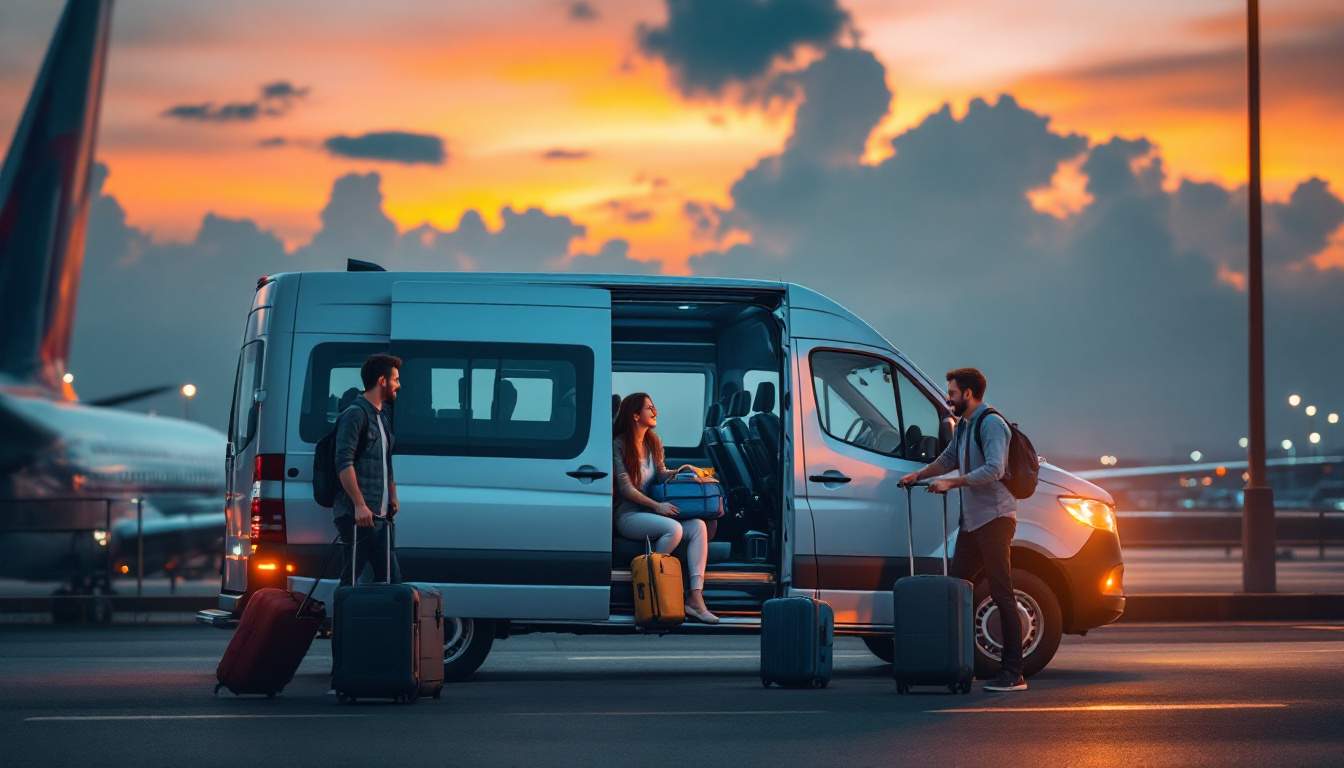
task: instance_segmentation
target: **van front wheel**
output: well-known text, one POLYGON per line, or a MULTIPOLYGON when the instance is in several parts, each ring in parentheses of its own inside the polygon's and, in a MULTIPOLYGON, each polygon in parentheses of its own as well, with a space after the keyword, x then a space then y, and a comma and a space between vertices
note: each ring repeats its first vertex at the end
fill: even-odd
POLYGON ((457 682, 469 679, 483 663, 491 649, 494 637, 494 620, 450 617, 443 618, 444 639, 443 657, 444 661, 444 682, 457 682))
MULTIPOLYGON (((1058 649, 1062 636, 1062 613, 1058 599, 1050 587, 1033 573, 1013 568, 1012 575, 1023 638, 1023 675, 1030 677, 1043 669, 1052 659, 1058 649)), ((974 597, 975 665, 976 676, 983 679, 995 676, 999 672, 1002 648, 1002 639, 998 609, 991 598, 987 581, 981 578, 975 585, 974 597)))

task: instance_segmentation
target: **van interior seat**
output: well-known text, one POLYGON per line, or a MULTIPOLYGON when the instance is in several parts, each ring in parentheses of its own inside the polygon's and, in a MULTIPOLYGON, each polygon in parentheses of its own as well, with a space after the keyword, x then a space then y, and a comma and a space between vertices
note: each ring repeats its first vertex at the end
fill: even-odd
POLYGON ((773 382, 763 381, 758 386, 752 407, 755 412, 749 419, 749 426, 752 434, 758 438, 765 450, 767 456, 773 462, 779 457, 781 438, 781 424, 779 416, 773 413, 775 402, 775 386, 773 382))
POLYGON ((748 491, 755 493, 760 478, 753 444, 754 440, 743 417, 748 415, 752 401, 751 394, 745 391, 738 391, 733 395, 730 406, 720 430, 722 440, 732 461, 739 467, 744 486, 748 491))

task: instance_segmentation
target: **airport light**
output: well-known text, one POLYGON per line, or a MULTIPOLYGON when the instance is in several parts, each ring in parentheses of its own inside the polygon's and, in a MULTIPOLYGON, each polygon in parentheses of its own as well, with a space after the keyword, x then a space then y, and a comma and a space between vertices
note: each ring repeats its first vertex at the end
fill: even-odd
POLYGON ((1246 437, 1241 437, 1238 442, 1239 446, 1244 449, 1248 447, 1249 443, 1249 439, 1246 437))
POLYGON ((1293 446, 1293 442, 1289 439, 1285 439, 1281 441, 1281 446, 1284 451, 1288 451, 1292 450, 1293 446))
POLYGON ((1314 405, 1307 405, 1304 410, 1305 414, 1309 417, 1314 417, 1317 412, 1317 407, 1314 405))
POLYGON ((1203 457, 1202 451, 1195 450, 1190 453, 1189 457, 1192 462, 1199 462, 1203 457))
POLYGON ((62 377, 62 381, 66 384, 72 384, 74 380, 74 375, 69 372, 65 372, 62 377))
POLYGON ((1333 424, 1337 424, 1340 419, 1339 414, 1335 412, 1328 413, 1327 419, 1328 423, 1333 424))
POLYGON ((1302 400, 1301 396, 1294 393, 1289 396, 1288 401, 1290 406, 1295 408, 1299 406, 1302 400))
POLYGON ((189 410, 190 402, 197 394, 197 388, 194 384, 188 383, 182 386, 180 391, 183 398, 183 419, 189 419, 189 410))
POLYGON ((1308 437, 1309 442, 1314 445, 1321 443, 1321 436, 1319 432, 1311 432, 1308 437))

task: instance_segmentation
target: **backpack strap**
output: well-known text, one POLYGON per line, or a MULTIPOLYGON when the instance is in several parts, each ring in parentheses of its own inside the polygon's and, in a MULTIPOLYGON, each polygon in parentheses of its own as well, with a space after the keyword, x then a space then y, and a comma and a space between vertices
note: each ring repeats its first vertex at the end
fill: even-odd
POLYGON ((354 456, 355 461, 358 461, 362 456, 367 446, 366 434, 368 426, 368 416, 363 407, 356 403, 352 403, 346 410, 354 409, 360 412, 365 422, 359 431, 354 456))
MULTIPOLYGON (((976 420, 972 426, 977 446, 980 449, 983 457, 984 452, 983 439, 980 431, 980 427, 985 418, 991 414, 996 415, 1008 426, 1011 434, 1012 426, 1002 414, 992 407, 988 407, 976 420)), ((969 465, 969 456, 967 456, 967 465, 969 465)))

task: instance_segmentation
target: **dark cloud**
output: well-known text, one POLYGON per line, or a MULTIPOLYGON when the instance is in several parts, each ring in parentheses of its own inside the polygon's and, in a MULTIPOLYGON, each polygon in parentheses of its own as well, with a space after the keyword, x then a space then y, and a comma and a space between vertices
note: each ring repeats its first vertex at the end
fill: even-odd
POLYGON ((400 131, 380 131, 354 135, 335 135, 326 139, 323 144, 326 150, 333 155, 350 158, 412 164, 442 165, 447 159, 447 151, 443 140, 438 136, 400 131))
MULTIPOLYGON (((451 271, 455 270, 649 272, 650 264, 629 260, 626 241, 606 241, 594 254, 575 250, 586 228, 566 216, 551 215, 536 208, 500 211, 498 228, 488 227, 479 211, 467 211, 455 227, 445 230, 426 224, 400 233, 385 212, 378 174, 348 174, 336 180, 321 215, 321 228, 307 245, 289 251, 277 236, 251 220, 205 214, 195 237, 183 242, 159 242, 147 232, 129 225, 121 203, 101 191, 108 169, 100 163, 95 169, 84 272, 78 299, 72 357, 82 396, 89 399, 150 385, 192 382, 200 389, 192 408, 193 416, 221 429, 226 424, 240 330, 259 276, 284 271, 343 269, 346 257, 369 259, 395 270, 451 271), (126 300, 138 296, 153 296, 151 303, 126 300)), ((180 398, 168 394, 134 406, 179 415, 180 398)))
MULTIPOLYGON (((1212 456, 1233 456, 1245 427, 1245 298, 1227 273, 1245 269, 1245 190, 1181 181, 1172 191, 1159 150, 1142 136, 1090 144, 1084 137, 1053 129, 1048 118, 1003 95, 996 102, 974 99, 961 118, 942 108, 892 140, 893 155, 876 165, 862 164, 859 155, 890 99, 863 53, 834 48, 825 59, 790 77, 801 93, 794 132, 780 153, 761 158, 731 186, 732 205, 720 211, 698 203, 683 208, 695 227, 740 232, 748 242, 692 258, 695 273, 790 279, 817 288, 853 309, 933 374, 965 364, 981 366, 991 379, 990 399, 1019 418, 1046 456, 1116 454, 1160 458, 1197 448, 1212 456), (1027 192, 1047 186, 1062 163, 1081 159, 1091 203, 1063 220, 1033 210, 1027 192)), ((1344 343, 1344 270, 1319 271, 1305 263, 1344 221, 1344 201, 1321 180, 1308 180, 1286 201, 1266 204, 1267 302, 1270 392, 1344 377, 1344 359, 1319 353, 1344 343)), ((1270 430, 1297 430, 1286 414, 1270 409, 1270 430)))
POLYGON ((596 21, 599 17, 599 13, 592 3, 582 0, 570 4, 568 10, 568 17, 572 20, 578 22, 589 22, 596 21))
POLYGON ((643 223, 651 220, 654 214, 652 210, 642 207, 635 200, 613 199, 606 201, 603 205, 608 211, 617 216, 627 223, 643 223))
POLYGON ((257 142, 257 146, 264 148, 273 148, 285 146, 288 142, 286 138, 282 136, 274 136, 261 139, 257 142))
POLYGON ((280 116, 288 112, 297 101, 307 96, 309 88, 299 87, 285 79, 264 84, 260 89, 259 98, 248 101, 236 101, 219 104, 210 101, 180 104, 169 107, 161 113, 162 117, 187 121, 224 123, 235 122, 250 122, 264 116, 280 116))
POLYGON ((714 237, 720 229, 720 212, 714 204, 692 200, 688 200, 683 203, 682 212, 683 217, 691 224, 693 236, 698 239, 706 239, 714 237))
POLYGON ((590 158, 592 155, 591 151, 584 149, 576 149, 558 147, 549 149, 542 153, 542 159, 549 161, 567 161, 584 160, 590 158))
POLYGON ((664 60, 673 72, 678 88, 687 95, 718 95, 729 85, 747 83, 768 74, 777 63, 790 61, 801 46, 823 48, 835 43, 850 27, 850 16, 833 0, 665 0, 667 19, 660 25, 640 25, 637 31, 638 45, 645 55, 664 60))

